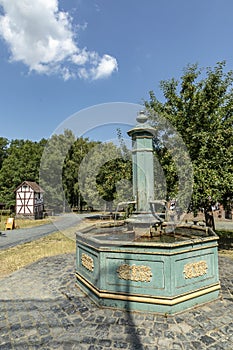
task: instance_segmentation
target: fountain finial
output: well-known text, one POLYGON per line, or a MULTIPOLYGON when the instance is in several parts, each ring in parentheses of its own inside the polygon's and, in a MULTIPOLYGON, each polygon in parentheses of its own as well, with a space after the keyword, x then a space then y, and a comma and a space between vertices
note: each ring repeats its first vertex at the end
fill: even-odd
POLYGON ((138 123, 143 124, 147 122, 148 118, 149 117, 145 115, 144 111, 140 111, 139 114, 138 114, 136 119, 138 123))

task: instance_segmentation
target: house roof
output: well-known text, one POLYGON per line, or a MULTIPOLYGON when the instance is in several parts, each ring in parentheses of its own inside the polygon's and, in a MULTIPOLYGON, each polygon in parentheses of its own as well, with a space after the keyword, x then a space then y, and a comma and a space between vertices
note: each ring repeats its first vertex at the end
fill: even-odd
POLYGON ((27 185, 32 188, 34 192, 41 193, 45 192, 44 191, 36 182, 29 181, 25 181, 21 183, 15 190, 15 192, 21 187, 24 185, 27 185))

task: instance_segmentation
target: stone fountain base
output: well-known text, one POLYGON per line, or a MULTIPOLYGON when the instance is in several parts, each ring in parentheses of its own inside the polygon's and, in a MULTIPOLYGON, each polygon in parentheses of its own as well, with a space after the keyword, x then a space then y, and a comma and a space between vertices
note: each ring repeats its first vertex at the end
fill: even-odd
POLYGON ((185 228, 185 234, 181 235, 183 228, 176 234, 168 236, 156 237, 151 241, 147 239, 135 239, 135 232, 127 230, 123 227, 105 227, 100 228, 92 227, 76 234, 77 249, 76 272, 77 284, 89 297, 101 306, 120 308, 130 310, 154 312, 164 314, 173 314, 204 303, 212 301, 218 298, 220 288, 218 270, 218 237, 212 230, 199 228, 195 229, 185 228))

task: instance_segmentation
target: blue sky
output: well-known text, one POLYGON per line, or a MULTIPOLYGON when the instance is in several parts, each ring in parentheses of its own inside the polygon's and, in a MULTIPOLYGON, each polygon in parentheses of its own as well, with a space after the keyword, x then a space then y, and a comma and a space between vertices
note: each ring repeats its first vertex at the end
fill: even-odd
MULTIPOLYGON (((36 141, 50 136, 67 118, 84 109, 104 103, 119 102, 141 104, 143 99, 149 99, 149 91, 153 90, 158 98, 162 98, 158 82, 174 77, 179 78, 182 74, 183 68, 190 63, 197 63, 202 67, 214 66, 218 61, 227 60, 227 70, 233 69, 233 29, 232 22, 233 4, 232 0, 73 0, 63 0, 0 0, 0 77, 0 119, 1 127, 0 136, 10 139, 28 139, 36 141)), ((80 124, 86 123, 84 119, 80 118, 80 124)), ((90 114, 88 118, 96 118, 90 114)))

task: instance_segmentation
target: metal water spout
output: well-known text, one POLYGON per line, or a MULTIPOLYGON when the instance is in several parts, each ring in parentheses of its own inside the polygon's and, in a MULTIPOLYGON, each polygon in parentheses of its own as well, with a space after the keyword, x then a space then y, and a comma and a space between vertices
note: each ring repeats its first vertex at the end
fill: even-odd
POLYGON ((136 204, 136 201, 126 201, 122 202, 119 202, 117 205, 117 207, 115 212, 114 219, 116 220, 118 212, 119 212, 119 208, 122 206, 123 207, 127 206, 131 204, 136 204))

